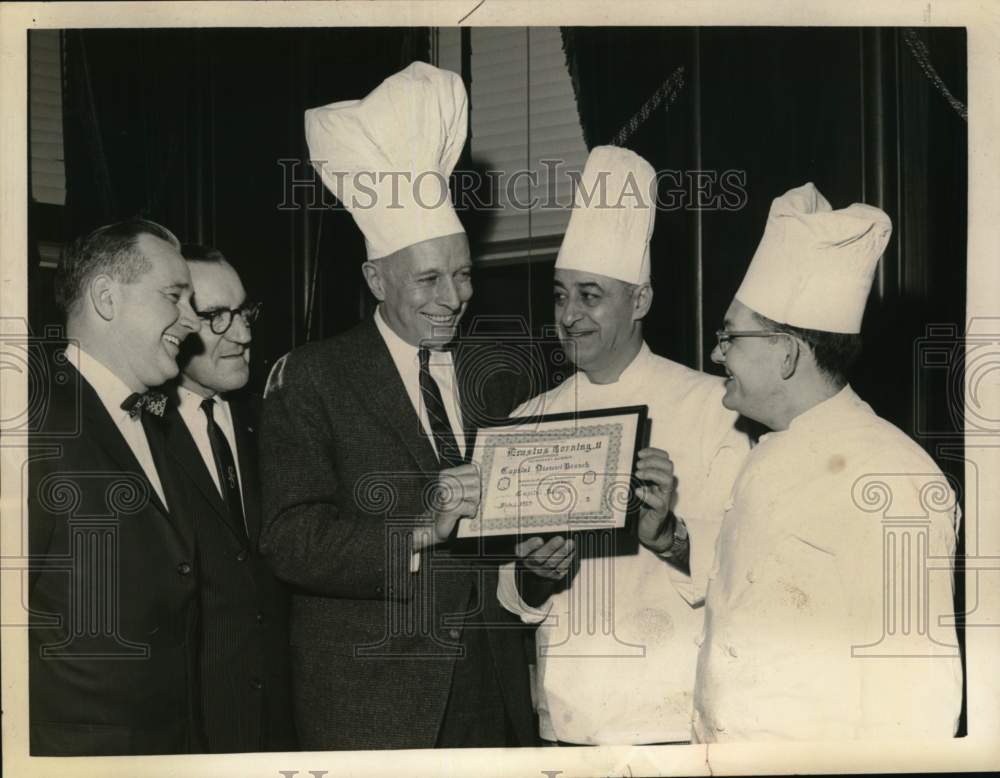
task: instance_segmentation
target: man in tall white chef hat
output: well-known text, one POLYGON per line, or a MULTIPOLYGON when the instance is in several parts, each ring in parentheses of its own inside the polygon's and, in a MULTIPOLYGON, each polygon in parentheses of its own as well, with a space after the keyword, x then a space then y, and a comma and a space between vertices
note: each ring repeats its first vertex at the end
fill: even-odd
MULTIPOLYGON (((466 428, 476 423, 467 411, 468 388, 461 361, 445 348, 454 337, 472 294, 469 241, 451 205, 447 181, 466 139, 467 99, 460 77, 417 61, 386 80, 362 100, 336 103, 305 112, 306 133, 311 157, 324 182, 353 216, 367 243, 364 278, 378 303, 374 316, 345 333, 295 350, 275 364, 266 393, 260 457, 264 504, 261 549, 280 577, 293 586, 291 629, 293 685, 297 729, 302 747, 312 750, 527 745, 536 743, 521 625, 496 602, 496 567, 452 558, 446 542, 459 518, 476 514, 480 490, 478 470, 467 463, 466 428)), ((503 419, 517 403, 507 386, 476 385, 477 408, 503 419)))
POLYGON ((765 739, 948 738, 956 731, 961 703, 962 673, 953 620, 952 577, 947 568, 955 552, 956 498, 935 462, 905 434, 876 415, 851 389, 846 376, 860 349, 860 327, 874 272, 891 234, 891 221, 882 210, 858 203, 836 212, 810 182, 774 199, 762 239, 726 316, 711 358, 728 373, 723 404, 769 427, 739 475, 719 538, 716 562, 710 577, 695 696, 694 738, 703 742, 765 739))
POLYGON ((653 301, 649 245, 655 217, 655 174, 648 162, 629 150, 605 146, 592 149, 579 184, 576 202, 554 270, 555 318, 564 350, 579 370, 560 386, 520 407, 515 414, 552 413, 640 405, 649 406, 651 446, 640 451, 636 476, 646 483, 636 491, 642 501, 638 534, 646 546, 634 554, 583 558, 573 539, 530 537, 519 545, 520 562, 501 569, 499 599, 527 624, 538 624, 536 693, 541 736, 545 741, 578 744, 642 744, 688 741, 698 636, 703 615, 700 580, 705 579, 728 492, 750 444, 733 426, 738 415, 721 407, 722 381, 653 354, 643 340, 643 321, 653 301), (701 556, 689 556, 688 535, 697 538, 701 556), (595 629, 587 628, 590 611, 598 614, 595 629))

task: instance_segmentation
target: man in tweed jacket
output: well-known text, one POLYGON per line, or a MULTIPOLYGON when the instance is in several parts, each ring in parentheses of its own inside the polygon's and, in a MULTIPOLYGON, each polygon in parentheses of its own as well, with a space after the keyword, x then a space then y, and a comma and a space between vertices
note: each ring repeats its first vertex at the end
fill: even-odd
POLYGON ((479 473, 467 462, 471 446, 466 434, 487 419, 503 419, 519 400, 506 386, 492 386, 464 367, 475 361, 448 350, 472 293, 469 243, 448 201, 414 194, 405 181, 393 192, 379 190, 373 208, 355 208, 357 173, 385 171, 387 153, 413 179, 430 170, 445 182, 464 144, 466 117, 465 89, 456 75, 416 62, 362 99, 307 111, 306 129, 311 155, 328 186, 352 214, 367 238, 368 260, 362 267, 369 287, 380 304, 373 317, 342 335, 295 350, 277 363, 267 385, 261 442, 261 469, 264 503, 261 549, 278 575, 294 587, 291 622, 293 694, 301 746, 309 750, 527 745, 535 743, 522 628, 496 601, 496 565, 475 555, 459 556, 447 542, 458 520, 475 514, 479 501, 479 473))

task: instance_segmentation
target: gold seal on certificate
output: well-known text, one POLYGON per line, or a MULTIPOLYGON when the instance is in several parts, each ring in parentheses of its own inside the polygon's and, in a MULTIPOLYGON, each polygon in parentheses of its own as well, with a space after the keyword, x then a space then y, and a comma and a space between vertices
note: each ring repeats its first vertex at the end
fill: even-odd
POLYGON ((459 522, 458 538, 482 538, 522 534, 539 535, 627 527, 636 506, 632 496, 632 475, 646 430, 647 406, 636 406, 517 418, 477 430, 471 461, 480 468, 482 488, 480 507, 476 516, 459 522))

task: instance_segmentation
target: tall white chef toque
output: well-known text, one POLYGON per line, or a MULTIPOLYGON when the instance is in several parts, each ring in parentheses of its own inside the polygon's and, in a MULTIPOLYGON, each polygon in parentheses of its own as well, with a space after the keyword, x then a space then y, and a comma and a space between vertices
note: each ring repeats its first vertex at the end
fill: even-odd
POLYGON ((305 127, 310 159, 320 172, 324 184, 348 210, 365 236, 368 259, 377 259, 424 240, 464 232, 452 205, 447 181, 461 153, 466 139, 468 106, 464 84, 457 74, 415 61, 405 69, 389 77, 363 99, 338 102, 305 111, 305 127))
POLYGON ((649 244, 653 231, 656 201, 655 172, 650 164, 634 152, 614 146, 597 146, 590 152, 575 194, 573 211, 555 263, 556 268, 596 273, 636 285, 650 281, 650 259, 649 244))
POLYGON ((773 201, 763 236, 735 298, 744 305, 774 321, 806 329, 848 334, 860 333, 862 318, 877 264, 891 236, 892 224, 887 214, 875 207, 857 203, 835 211, 811 182, 787 192, 773 201))

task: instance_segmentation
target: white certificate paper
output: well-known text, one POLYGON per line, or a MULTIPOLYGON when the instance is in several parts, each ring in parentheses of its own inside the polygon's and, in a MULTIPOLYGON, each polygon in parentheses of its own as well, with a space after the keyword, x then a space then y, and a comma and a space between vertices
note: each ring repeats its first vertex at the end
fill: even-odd
POLYGON ((502 425, 478 430, 471 461, 479 467, 483 485, 478 515, 459 524, 458 538, 530 534, 563 533, 584 530, 623 528, 632 512, 632 475, 646 420, 646 406, 513 419, 502 425))

